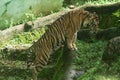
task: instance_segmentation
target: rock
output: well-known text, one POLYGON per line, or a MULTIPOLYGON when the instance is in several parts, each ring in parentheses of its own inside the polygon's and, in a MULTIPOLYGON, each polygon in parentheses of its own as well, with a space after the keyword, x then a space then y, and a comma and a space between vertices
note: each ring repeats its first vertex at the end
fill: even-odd
POLYGON ((102 57, 102 60, 108 64, 111 64, 112 62, 117 60, 118 58, 119 56, 120 58, 120 36, 113 38, 110 40, 109 41, 106 47, 102 57))

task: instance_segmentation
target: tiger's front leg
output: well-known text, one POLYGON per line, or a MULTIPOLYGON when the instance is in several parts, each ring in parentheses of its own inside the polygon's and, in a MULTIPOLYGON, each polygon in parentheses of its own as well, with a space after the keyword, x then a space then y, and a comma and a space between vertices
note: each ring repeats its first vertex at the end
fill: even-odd
POLYGON ((74 43, 72 43, 73 49, 73 50, 77 50, 76 44, 74 43))
POLYGON ((73 47, 76 49, 74 50, 77 50, 77 46, 76 46, 75 42, 77 38, 77 31, 74 35, 72 41, 73 39, 72 45, 73 43, 73 47))
POLYGON ((67 44, 69 49, 72 50, 77 50, 76 43, 75 45, 76 35, 78 33, 74 33, 76 34, 70 35, 67 37, 67 44))

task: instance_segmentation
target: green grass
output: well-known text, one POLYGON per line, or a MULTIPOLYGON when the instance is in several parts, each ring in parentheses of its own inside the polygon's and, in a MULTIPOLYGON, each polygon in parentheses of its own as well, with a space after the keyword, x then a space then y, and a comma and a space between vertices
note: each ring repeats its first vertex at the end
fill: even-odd
MULTIPOLYGON (((104 51, 104 47, 106 46, 107 42, 108 41, 104 41, 98 40, 100 41, 94 40, 93 42, 81 41, 78 40, 76 43, 78 48, 77 55, 78 53, 77 59, 76 57, 75 64, 76 68, 75 69, 79 71, 84 71, 85 73, 76 80, 80 80, 113 80, 119 80, 120 76, 119 72, 120 70, 119 66, 120 64, 120 60, 116 61, 118 62, 114 62, 109 66, 108 66, 102 62, 102 55, 104 51)), ((0 80, 17 80, 22 80, 26 78, 28 80, 31 78, 31 71, 27 70, 25 70, 25 63, 22 61, 17 60, 15 61, 11 61, 6 59, 2 59, 1 57, 0 62, 0 71, 1 77, 0 75, 0 80), (1 64, 4 63, 6 64, 1 64)), ((58 71, 61 70, 63 62, 62 60, 58 60, 60 59, 60 55, 59 54, 57 58, 56 56, 56 67, 52 69, 44 69, 40 75, 42 77, 48 76, 51 80, 52 77, 52 80, 58 80, 59 77, 59 80, 60 80, 62 76, 63 78, 63 74, 64 73, 58 71), (57 73, 59 72, 59 74, 57 73)), ((17 44, 32 43, 32 41, 38 39, 41 33, 35 31, 34 36, 33 35, 31 36, 32 31, 30 34, 29 32, 24 34, 19 34, 14 37, 9 43, 12 44, 17 44), (27 39, 28 38, 30 39, 27 39)), ((57 52, 60 54, 61 54, 61 52, 57 52)), ((44 34, 44 30, 43 28, 43 32, 44 34)))
POLYGON ((82 41, 78 41, 77 44, 79 48, 78 51, 78 58, 76 60, 76 64, 77 68, 76 69, 80 71, 85 71, 85 72, 82 76, 77 79, 78 80, 119 80, 120 76, 119 78, 120 74, 119 73, 120 69, 119 67, 120 65, 120 60, 119 58, 117 62, 112 62, 112 65, 109 66, 104 63, 103 63, 102 59, 102 55, 104 51, 104 49, 107 43, 107 41, 96 41, 92 43, 90 43, 82 41))
POLYGON ((96 78, 96 80, 119 80, 119 78, 115 78, 117 77, 111 75, 111 76, 98 75, 96 78))

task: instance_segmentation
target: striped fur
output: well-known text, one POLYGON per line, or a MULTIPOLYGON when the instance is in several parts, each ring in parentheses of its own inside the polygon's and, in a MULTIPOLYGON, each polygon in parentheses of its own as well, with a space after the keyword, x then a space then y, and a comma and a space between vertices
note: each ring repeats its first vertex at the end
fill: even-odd
POLYGON ((94 12, 93 14, 88 12, 89 11, 81 10, 73 10, 75 11, 71 11, 63 15, 58 19, 50 25, 49 25, 47 30, 45 34, 29 48, 29 50, 33 50, 35 55, 35 60, 33 62, 34 64, 33 65, 35 66, 33 72, 33 80, 37 80, 38 71, 39 73, 42 69, 47 63, 49 59, 52 52, 54 52, 54 48, 55 50, 57 46, 65 45, 64 44, 65 40, 66 41, 69 49, 73 50, 77 49, 75 44, 74 41, 75 35, 80 29, 82 27, 89 25, 90 27, 93 31, 97 31, 99 20, 98 22, 98 17, 94 12))

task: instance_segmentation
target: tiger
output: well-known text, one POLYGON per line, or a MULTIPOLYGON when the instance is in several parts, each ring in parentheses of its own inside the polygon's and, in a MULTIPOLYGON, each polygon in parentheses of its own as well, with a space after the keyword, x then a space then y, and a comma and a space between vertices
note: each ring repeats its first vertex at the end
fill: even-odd
MULTIPOLYGON (((64 46, 66 42, 68 49, 73 50, 77 50, 77 48, 75 44, 75 40, 77 32, 79 31, 81 27, 84 27, 89 26, 89 30, 90 29, 94 32, 96 33, 98 31, 98 27, 99 21, 98 16, 95 12, 93 13, 90 12, 83 9, 79 9, 77 10, 73 10, 68 12, 63 15, 61 15, 61 17, 54 21, 52 24, 48 25, 48 29, 46 31, 42 36, 42 37, 32 44, 32 46, 28 49, 29 51, 34 53, 34 59, 35 60, 31 61, 29 61, 34 63, 30 65, 33 65, 34 66, 33 69, 33 80, 37 80, 38 75, 42 70, 45 65, 47 65, 47 63, 49 59, 51 54, 55 52, 53 51, 57 48, 56 47, 60 46, 64 46)), ((29 63, 29 62, 28 60, 28 65, 29 63)))

